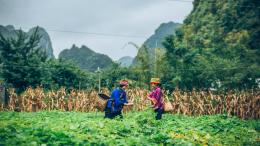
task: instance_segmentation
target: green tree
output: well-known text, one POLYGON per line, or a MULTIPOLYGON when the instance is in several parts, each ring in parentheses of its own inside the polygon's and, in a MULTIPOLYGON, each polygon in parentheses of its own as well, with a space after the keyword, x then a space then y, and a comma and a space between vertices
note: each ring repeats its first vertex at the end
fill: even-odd
POLYGON ((149 88, 149 82, 152 75, 154 69, 151 63, 151 58, 149 54, 149 48, 145 45, 140 46, 142 47, 138 47, 135 43, 134 45, 138 50, 139 53, 138 54, 136 57, 136 63, 132 68, 139 76, 138 83, 140 87, 149 88))
POLYGON ((62 86, 67 88, 68 89, 83 89, 92 88, 95 86, 94 75, 91 73, 82 70, 76 65, 72 62, 61 59, 57 60, 58 59, 54 59, 47 61, 44 67, 45 69, 44 73, 45 73, 44 79, 42 83, 46 88, 58 89, 62 86))
POLYGON ((160 77, 158 78, 162 77, 163 73, 162 75, 162 71, 164 67, 164 59, 163 61, 164 55, 161 48, 156 48, 155 51, 155 60, 154 67, 153 76, 156 77, 160 77))
POLYGON ((17 38, 5 38, 0 32, 0 46, 2 70, 2 75, 6 83, 18 89, 18 91, 23 91, 26 87, 31 86, 35 87, 40 85, 42 80, 42 66, 47 59, 47 55, 43 52, 41 48, 37 47, 40 39, 40 35, 38 35, 38 28, 36 28, 33 34, 29 38, 25 33, 20 30, 17 33, 17 38))
POLYGON ((255 8, 260 6, 260 1, 254 0, 229 0, 219 1, 215 0, 211 1, 206 1, 194 0, 194 7, 190 15, 185 19, 184 24, 180 29, 176 31, 176 35, 166 38, 164 45, 166 47, 167 51, 165 59, 166 59, 170 67, 171 75, 165 75, 169 80, 168 82, 175 86, 186 89, 219 87, 223 89, 238 89, 253 88, 257 87, 256 80, 260 78, 260 61, 259 36, 260 28, 259 9, 255 8))
POLYGON ((106 87, 110 89, 114 88, 114 87, 118 86, 118 82, 123 79, 126 79, 130 81, 131 86, 136 84, 133 81, 137 79, 136 76, 137 75, 132 74, 135 72, 131 71, 131 68, 125 67, 121 67, 119 64, 115 63, 114 64, 110 66, 106 69, 102 70, 101 73, 102 87, 106 87))

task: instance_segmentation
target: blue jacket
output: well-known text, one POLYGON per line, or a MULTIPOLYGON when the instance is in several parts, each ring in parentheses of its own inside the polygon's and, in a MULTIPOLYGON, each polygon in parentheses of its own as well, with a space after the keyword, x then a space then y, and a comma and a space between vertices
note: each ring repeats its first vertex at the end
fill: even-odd
POLYGON ((111 102, 107 104, 107 108, 112 108, 112 112, 118 112, 122 110, 123 108, 124 103, 128 103, 126 93, 124 90, 118 87, 119 88, 114 89, 111 94, 111 96, 108 102, 111 102), (114 104, 111 103, 114 102, 114 104))

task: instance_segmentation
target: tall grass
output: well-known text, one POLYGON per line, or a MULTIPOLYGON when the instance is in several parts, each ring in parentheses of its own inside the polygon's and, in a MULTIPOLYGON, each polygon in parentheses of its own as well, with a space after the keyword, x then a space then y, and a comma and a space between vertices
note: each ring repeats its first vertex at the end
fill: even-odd
MULTIPOLYGON (((168 112, 189 115, 206 115, 223 114, 234 115, 244 119, 249 118, 253 118, 260 119, 260 90, 236 91, 230 91, 223 93, 214 93, 211 91, 197 91, 187 92, 176 89, 174 92, 170 93, 167 91, 164 92, 164 101, 173 108, 168 112)), ((0 110, 32 112, 43 110, 79 111, 82 112, 98 111, 103 111, 105 106, 105 101, 101 99, 97 96, 97 91, 93 90, 82 91, 72 90, 66 92, 65 88, 62 88, 57 91, 52 91, 44 92, 43 88, 38 87, 37 89, 29 88, 22 94, 18 96, 13 88, 8 90, 9 100, 8 104, 5 107, 2 103, 0 110)), ((150 101, 146 98, 150 91, 137 88, 127 90, 129 101, 133 102, 134 106, 124 106, 124 112, 132 110, 140 111, 145 109, 151 106, 150 101)), ((103 93, 108 95, 111 93, 107 89, 103 89, 103 93)))

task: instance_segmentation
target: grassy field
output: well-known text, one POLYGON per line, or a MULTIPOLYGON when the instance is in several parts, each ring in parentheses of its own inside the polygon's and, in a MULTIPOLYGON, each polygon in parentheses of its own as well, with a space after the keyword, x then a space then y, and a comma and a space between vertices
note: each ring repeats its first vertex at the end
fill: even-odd
POLYGON ((4 112, 0 112, 0 145, 77 145, 156 145, 160 144, 191 145, 260 145, 260 120, 244 120, 234 117, 229 117, 225 115, 204 116, 196 117, 191 117, 180 115, 164 114, 161 121, 154 120, 155 114, 150 110, 139 112, 131 112, 124 115, 124 119, 117 119, 111 120, 103 119, 103 113, 62 112, 58 111, 47 112, 47 111, 32 113, 4 112))

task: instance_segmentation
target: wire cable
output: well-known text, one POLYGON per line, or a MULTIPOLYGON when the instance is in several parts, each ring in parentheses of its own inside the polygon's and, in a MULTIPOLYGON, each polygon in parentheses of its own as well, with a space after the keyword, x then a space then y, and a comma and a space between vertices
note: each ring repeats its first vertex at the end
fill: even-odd
MULTIPOLYGON (((192 3, 195 1, 183 0, 168 0, 166 1, 177 2, 181 2, 188 3, 192 3)), ((238 4, 234 6, 242 7, 255 8, 260 9, 260 7, 254 6, 249 6, 241 5, 238 4)), ((208 3, 217 4, 217 2, 215 2, 208 0, 202 0, 208 2, 208 3)))

